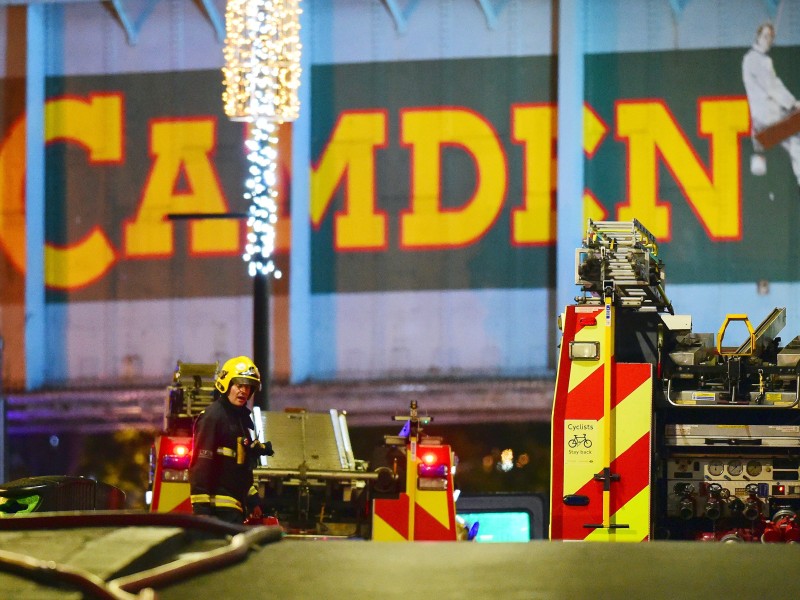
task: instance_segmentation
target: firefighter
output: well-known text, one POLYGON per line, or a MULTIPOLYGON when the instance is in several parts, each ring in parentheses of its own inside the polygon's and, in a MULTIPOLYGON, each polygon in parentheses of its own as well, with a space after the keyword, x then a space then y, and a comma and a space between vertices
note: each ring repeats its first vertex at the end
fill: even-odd
POLYGON ((230 359, 224 363, 215 380, 215 401, 199 416, 194 428, 193 453, 189 470, 192 509, 194 514, 212 516, 229 523, 243 523, 249 495, 253 495, 253 470, 260 455, 273 456, 271 442, 262 443, 250 437, 254 426, 247 403, 254 393, 262 388, 258 369, 251 359, 245 356, 238 356, 230 359))

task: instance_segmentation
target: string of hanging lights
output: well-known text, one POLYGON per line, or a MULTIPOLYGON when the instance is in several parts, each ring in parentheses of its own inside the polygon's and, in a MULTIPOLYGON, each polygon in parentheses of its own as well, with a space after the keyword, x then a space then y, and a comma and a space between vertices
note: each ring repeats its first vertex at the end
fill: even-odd
POLYGON ((278 124, 296 120, 299 114, 300 59, 301 55, 300 30, 300 0, 228 0, 225 13, 226 33, 223 74, 225 87, 222 96, 225 113, 230 119, 249 123, 246 147, 249 166, 244 196, 250 203, 248 214, 248 234, 243 256, 251 276, 258 274, 280 277, 281 273, 275 266, 272 256, 275 248, 275 229, 277 221, 277 201, 276 178, 278 155, 278 124))

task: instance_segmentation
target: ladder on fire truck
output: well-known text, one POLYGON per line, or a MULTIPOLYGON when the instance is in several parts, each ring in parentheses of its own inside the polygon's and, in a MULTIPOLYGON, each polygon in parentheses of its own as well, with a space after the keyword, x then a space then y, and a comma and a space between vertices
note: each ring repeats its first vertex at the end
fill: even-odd
POLYGON ((613 303, 621 307, 645 310, 667 311, 673 313, 672 306, 665 293, 662 282, 663 276, 663 264, 658 257, 658 248, 655 238, 638 220, 626 221, 594 221, 590 219, 582 248, 576 249, 575 264, 576 284, 581 285, 584 291, 596 293, 593 300, 589 298, 575 298, 578 302, 594 303, 605 302, 605 296, 611 295, 613 303))

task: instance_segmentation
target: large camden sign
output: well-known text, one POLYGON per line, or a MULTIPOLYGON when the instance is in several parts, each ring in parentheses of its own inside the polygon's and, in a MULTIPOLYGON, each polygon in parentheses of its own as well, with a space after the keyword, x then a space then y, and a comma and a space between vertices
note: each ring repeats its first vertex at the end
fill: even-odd
MULTIPOLYGON (((557 117, 552 60, 546 57, 501 58, 315 66, 312 71, 310 216, 312 293, 374 291, 548 287, 554 271, 557 117)), ((246 230, 241 219, 175 221, 170 214, 244 212, 244 126, 222 116, 218 71, 48 78, 45 115, 46 159, 46 282, 50 301, 245 294, 250 290, 240 256, 246 230)), ((742 80, 744 49, 611 54, 586 56, 586 99, 584 111, 585 193, 581 200, 585 217, 641 220, 670 251, 670 282, 798 281, 800 275, 791 254, 797 234, 800 198, 788 140, 761 148, 751 140, 751 106, 742 80)), ((0 123, 0 258, 18 272, 25 271, 24 220, 25 116, 18 110, 0 123)), ((799 49, 772 49, 775 69, 787 89, 800 89, 800 76, 788 68, 799 49)), ((284 193, 278 244, 284 257, 289 248, 289 216, 284 193)), ((8 97, 22 83, 8 80, 1 82, 8 97)))

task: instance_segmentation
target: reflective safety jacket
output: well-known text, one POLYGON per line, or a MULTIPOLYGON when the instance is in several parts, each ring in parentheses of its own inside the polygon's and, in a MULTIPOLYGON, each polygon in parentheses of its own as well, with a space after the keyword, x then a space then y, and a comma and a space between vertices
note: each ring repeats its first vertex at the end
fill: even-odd
POLYGON ((210 507, 236 509, 243 512, 243 503, 253 482, 253 465, 245 450, 251 443, 250 430, 254 429, 250 411, 247 407, 236 407, 225 397, 219 396, 200 416, 195 424, 193 442, 192 458, 189 470, 191 501, 193 505, 209 503, 210 507))

